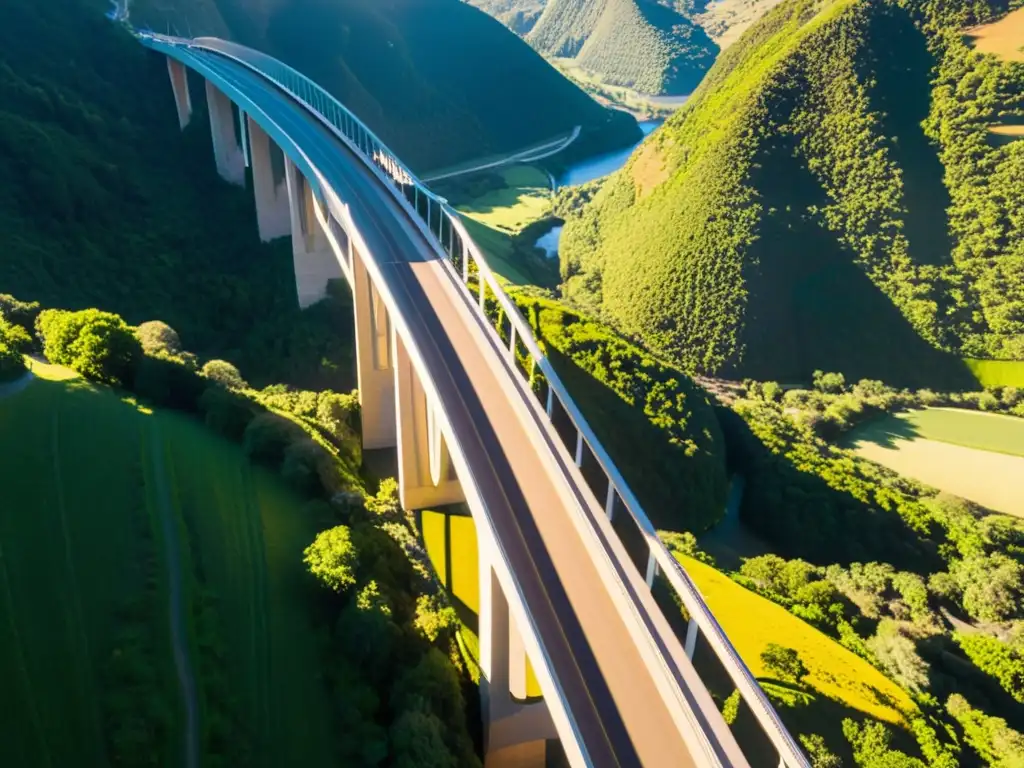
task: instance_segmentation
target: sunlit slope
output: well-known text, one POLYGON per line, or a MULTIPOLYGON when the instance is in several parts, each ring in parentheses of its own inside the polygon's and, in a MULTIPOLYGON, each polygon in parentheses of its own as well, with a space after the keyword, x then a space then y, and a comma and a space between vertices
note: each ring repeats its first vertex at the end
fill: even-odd
MULTIPOLYGON (((782 607, 744 588, 716 569, 681 555, 680 560, 697 585, 716 618, 754 676, 771 681, 773 676, 763 668, 760 655, 769 642, 796 650, 810 672, 804 681, 814 696, 832 700, 844 707, 895 724, 905 724, 904 714, 916 709, 908 694, 866 661, 782 607)), ((784 708, 780 711, 784 719, 799 722, 801 713, 784 708)))
POLYGON ((275 55, 323 85, 367 122, 414 170, 423 173, 479 157, 510 151, 569 132, 579 124, 583 129, 579 143, 571 151, 621 146, 638 137, 635 122, 624 114, 605 109, 559 73, 510 30, 481 11, 458 0, 138 0, 132 4, 132 22, 163 30, 169 17, 181 34, 225 34, 220 24, 206 25, 212 1, 233 39, 275 55))
POLYGON ((576 63, 598 76, 604 83, 628 87, 649 94, 683 94, 691 92, 714 61, 718 48, 701 28, 673 10, 651 0, 550 0, 526 39, 538 50, 548 56, 574 58, 576 63))
POLYGON ((630 161, 566 227, 561 251, 566 293, 573 300, 609 315, 624 330, 691 369, 790 382, 807 380, 814 369, 843 371, 850 378, 871 377, 911 386, 969 387, 975 382, 958 357, 1024 360, 1024 156, 1011 144, 990 143, 988 130, 996 116, 1019 112, 1024 69, 971 50, 960 33, 972 20, 1005 12, 1006 0, 929 4, 919 0, 785 0, 722 54, 692 100, 637 149, 630 161))

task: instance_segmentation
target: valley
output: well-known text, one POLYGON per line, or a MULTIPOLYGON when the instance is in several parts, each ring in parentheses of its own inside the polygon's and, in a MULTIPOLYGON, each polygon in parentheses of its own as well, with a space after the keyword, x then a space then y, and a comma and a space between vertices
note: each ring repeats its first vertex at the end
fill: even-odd
MULTIPOLYGON (((515 332, 509 309, 456 247, 463 234, 409 185, 398 190, 448 255, 453 283, 501 358, 527 395, 553 451, 621 546, 709 693, 712 713, 758 767, 779 761, 704 634, 691 641, 691 616, 647 551, 659 539, 687 574, 813 768, 1012 768, 1024 760, 1024 148, 1024 9, 1019 0, 663 0, 272 0, 132 0, 131 22, 156 29, 227 36, 280 57, 324 85, 376 131, 457 213, 525 323, 515 332), (610 460, 655 530, 636 525, 600 462, 610 460), (593 432, 585 439, 546 378, 553 370, 593 432), (547 361, 525 352, 527 329, 547 361)), ((358 367, 358 294, 335 278, 311 308, 296 306, 298 255, 288 237, 261 243, 253 207, 254 169, 243 168, 244 190, 217 177, 205 96, 192 72, 193 123, 179 133, 162 60, 105 17, 99 0, 11 1, 0 8, 0 673, 0 765, 473 767, 487 760, 487 688, 481 674, 481 560, 474 501, 403 506, 412 472, 395 448, 368 448, 383 378, 407 321, 389 314, 372 377, 358 367)), ((527 659, 512 666, 536 706, 549 679, 527 659)), ((397 249, 383 267, 400 271, 397 228, 363 240, 397 249)), ((565 626, 592 647, 555 590, 565 626)), ((438 425, 423 378, 414 399, 438 425)), ((547 740, 544 763, 563 765, 565 750, 547 740)), ((387 304, 368 269, 372 312, 387 304)), ((417 254, 411 274, 443 266, 417 254)), ((451 390, 472 404, 469 377, 451 390)))

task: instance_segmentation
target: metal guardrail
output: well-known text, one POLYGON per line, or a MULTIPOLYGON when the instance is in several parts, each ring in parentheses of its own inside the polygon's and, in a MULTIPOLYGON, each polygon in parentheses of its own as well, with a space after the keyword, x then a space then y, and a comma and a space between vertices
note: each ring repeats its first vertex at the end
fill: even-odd
POLYGON ((532 389, 538 370, 547 385, 545 412, 553 425, 555 403, 559 404, 577 432, 574 453, 576 466, 581 468, 587 447, 608 480, 604 506, 606 515, 612 520, 618 499, 636 524, 648 548, 646 582, 651 588, 658 571, 663 574, 690 616, 684 643, 687 656, 692 660, 698 635, 703 635, 779 756, 779 768, 810 768, 810 764, 710 610, 685 568, 667 549, 645 511, 568 392, 536 339, 530 326, 491 269, 464 226, 458 213, 442 198, 427 188, 367 125, 319 85, 279 60, 254 50, 216 38, 186 39, 150 34, 164 43, 210 51, 235 60, 267 78, 330 124, 360 152, 364 160, 379 169, 399 195, 405 198, 422 220, 461 278, 464 289, 471 292, 481 311, 487 308, 488 291, 510 323, 507 351, 513 366, 532 389), (519 367, 516 353, 521 342, 530 361, 529 371, 519 367))

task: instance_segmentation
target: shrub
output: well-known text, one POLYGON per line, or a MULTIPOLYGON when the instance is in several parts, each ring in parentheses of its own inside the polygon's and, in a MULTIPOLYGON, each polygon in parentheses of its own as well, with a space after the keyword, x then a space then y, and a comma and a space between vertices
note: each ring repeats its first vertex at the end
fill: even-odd
POLYGON ((6 294, 0 294, 0 314, 10 322, 21 327, 30 333, 33 329, 37 318, 41 310, 40 304, 36 302, 24 302, 6 294))
POLYGON ((132 385, 133 391, 141 397, 157 405, 195 413, 199 406, 199 401, 206 387, 206 383, 190 366, 176 358, 168 357, 156 357, 144 354, 139 357, 135 367, 132 385))
POLYGON ((4 316, 0 313, 0 342, 4 343, 16 352, 27 353, 31 350, 33 343, 32 335, 24 328, 6 320, 4 316))
POLYGON ((417 600, 414 625, 423 637, 433 644, 450 638, 459 625, 459 621, 454 609, 450 606, 445 604, 439 594, 433 595, 420 595, 417 600))
POLYGON ((806 752, 811 762, 812 768, 842 768, 842 760, 836 755, 829 750, 823 737, 817 734, 812 734, 808 735, 800 734, 799 739, 806 752))
POLYGON ((337 593, 343 593, 356 584, 357 551, 351 540, 350 528, 343 526, 337 526, 319 533, 313 543, 304 550, 304 562, 312 574, 329 589, 337 593))
POLYGON ((218 386, 209 386, 201 395, 198 404, 199 410, 208 426, 225 437, 238 442, 242 439, 246 429, 255 417, 252 404, 242 396, 218 386))
POLYGON ((331 471, 332 459, 321 446, 311 439, 306 438, 288 444, 284 451, 281 467, 281 475, 298 493, 312 497, 324 488, 324 474, 331 471))
POLYGON ((143 323, 136 328, 135 334, 142 346, 143 351, 147 354, 157 356, 163 355, 174 356, 181 354, 183 350, 179 336, 175 330, 162 321, 156 320, 143 323))
POLYGON ((277 469, 283 460, 286 448, 295 440, 304 438, 304 434, 298 426, 281 416, 271 413, 264 413, 253 418, 246 428, 243 437, 243 449, 248 457, 277 469))
POLYGON ((916 693, 921 693, 928 685, 928 665, 917 652, 914 642, 903 634, 898 623, 890 619, 883 619, 879 624, 876 634, 866 644, 884 671, 900 685, 916 693))
POLYGON ((1024 704, 1024 653, 992 636, 981 634, 954 633, 954 639, 975 666, 983 672, 997 679, 1003 689, 1017 701, 1024 704))
POLYGON ((784 647, 775 643, 769 643, 761 653, 760 658, 766 669, 782 680, 798 684, 809 672, 806 666, 800 658, 798 653, 795 649, 784 647))
POLYGON ((44 352, 50 361, 66 366, 88 378, 110 384, 120 385, 130 381, 132 368, 141 353, 141 346, 131 329, 120 316, 94 309, 78 311, 45 310, 37 318, 37 328, 44 343, 44 352))
POLYGON ((813 372, 813 384, 814 388, 821 392, 832 394, 837 394, 842 393, 845 389, 845 378, 843 374, 839 373, 828 373, 817 370, 813 372))
POLYGON ((232 364, 222 360, 211 360, 202 367, 201 372, 203 376, 223 386, 228 389, 234 389, 238 390, 248 388, 248 384, 242 377, 238 369, 232 364))
POLYGON ((0 382, 10 381, 18 378, 25 373, 26 368, 22 354, 13 349, 4 342, 0 340, 0 382))

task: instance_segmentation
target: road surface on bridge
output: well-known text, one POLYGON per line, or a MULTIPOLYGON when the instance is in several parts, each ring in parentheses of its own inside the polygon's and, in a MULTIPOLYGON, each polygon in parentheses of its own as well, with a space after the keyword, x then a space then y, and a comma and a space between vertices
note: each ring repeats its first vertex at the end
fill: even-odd
POLYGON ((558 450, 538 451, 538 441, 552 442, 553 434, 538 427, 521 392, 514 397, 507 359, 486 334, 435 251, 382 182, 323 124, 283 92, 242 65, 212 53, 193 49, 189 53, 230 81, 287 134, 350 209, 351 216, 377 264, 434 381, 450 424, 469 464, 472 477, 518 583, 591 764, 599 766, 694 766, 683 736, 648 667, 579 530, 574 505, 587 504, 565 480, 556 464, 565 458, 558 450))

